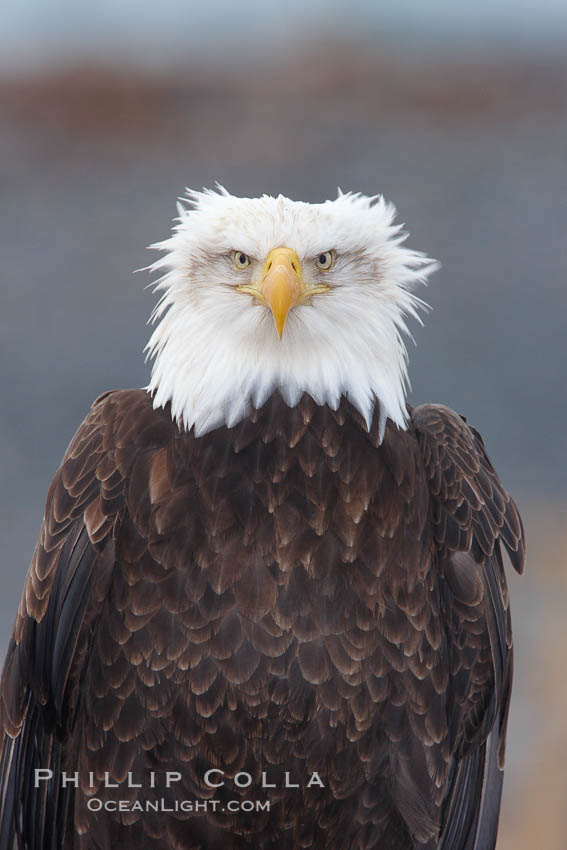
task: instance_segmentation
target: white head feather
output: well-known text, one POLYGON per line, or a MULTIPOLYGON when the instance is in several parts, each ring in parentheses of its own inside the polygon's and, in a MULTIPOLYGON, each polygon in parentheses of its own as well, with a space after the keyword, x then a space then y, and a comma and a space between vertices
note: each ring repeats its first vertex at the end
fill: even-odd
POLYGON ((408 315, 418 319, 417 312, 424 304, 410 291, 415 284, 424 283, 437 264, 421 253, 405 248, 402 225, 394 224, 395 208, 379 197, 340 193, 336 200, 314 205, 282 197, 238 198, 219 187, 218 191, 188 192, 191 209, 179 208, 179 220, 170 239, 152 246, 166 253, 150 269, 162 273, 155 288, 163 294, 151 317, 157 324, 146 349, 154 359, 149 391, 154 395, 154 408, 171 403, 172 416, 183 426, 200 436, 221 425, 234 426, 278 389, 288 406, 294 406, 304 392, 334 409, 345 395, 370 425, 375 404, 378 399, 384 427, 387 416, 401 429, 406 423, 407 353, 402 336, 408 333, 405 320, 408 315), (315 283, 322 273, 331 289, 292 309, 280 341, 269 309, 235 288, 260 272, 271 249, 282 246, 296 251, 306 278, 315 283), (321 273, 314 264, 317 256, 332 249, 336 258, 332 269, 321 273), (233 251, 241 251, 253 258, 244 273, 233 266, 233 251))

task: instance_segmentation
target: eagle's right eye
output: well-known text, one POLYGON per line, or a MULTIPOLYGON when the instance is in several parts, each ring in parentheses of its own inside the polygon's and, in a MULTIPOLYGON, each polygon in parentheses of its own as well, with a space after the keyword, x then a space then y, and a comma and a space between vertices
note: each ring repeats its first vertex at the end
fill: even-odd
POLYGON ((244 269, 249 266, 250 262, 250 258, 244 252, 240 251, 235 251, 233 255, 233 262, 236 269, 240 270, 244 269))

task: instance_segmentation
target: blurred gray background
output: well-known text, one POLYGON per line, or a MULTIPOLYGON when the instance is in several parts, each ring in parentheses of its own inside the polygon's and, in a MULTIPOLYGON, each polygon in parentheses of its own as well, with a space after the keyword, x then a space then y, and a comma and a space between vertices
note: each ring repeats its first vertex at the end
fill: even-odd
POLYGON ((528 574, 510 578, 518 666, 510 722, 507 777, 499 848, 560 850, 567 844, 567 731, 564 716, 567 687, 562 671, 567 599, 566 517, 567 191, 567 7, 562 0, 483 0, 473 5, 441 0, 377 3, 368 0, 265 3, 261 11, 253 0, 202 3, 106 1, 95 4, 30 0, 3 6, 0 64, 0 158, 2 294, 0 314, 2 389, 0 448, 2 465, 0 651, 4 651, 40 523, 48 484, 72 435, 94 398, 106 389, 144 385, 150 376, 142 351, 149 334, 146 322, 154 302, 147 273, 132 273, 152 260, 144 246, 166 236, 183 187, 211 186, 216 179, 236 194, 281 193, 312 202, 335 196, 336 188, 383 194, 395 203, 411 234, 410 244, 441 260, 442 268, 423 295, 433 308, 409 347, 413 402, 443 401, 464 414, 482 433, 495 466, 522 509, 528 531, 528 574))

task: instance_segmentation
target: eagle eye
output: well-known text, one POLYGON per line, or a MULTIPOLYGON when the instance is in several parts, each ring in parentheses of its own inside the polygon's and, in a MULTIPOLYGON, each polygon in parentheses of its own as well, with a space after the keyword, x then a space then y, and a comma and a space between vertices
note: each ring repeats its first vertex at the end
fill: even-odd
POLYGON ((240 251, 234 251, 233 256, 233 262, 236 269, 240 270, 244 269, 249 266, 250 262, 250 258, 244 252, 240 251))
POLYGON ((333 266, 334 260, 334 252, 330 251, 320 253, 315 262, 316 265, 320 270, 325 271, 329 270, 333 266))

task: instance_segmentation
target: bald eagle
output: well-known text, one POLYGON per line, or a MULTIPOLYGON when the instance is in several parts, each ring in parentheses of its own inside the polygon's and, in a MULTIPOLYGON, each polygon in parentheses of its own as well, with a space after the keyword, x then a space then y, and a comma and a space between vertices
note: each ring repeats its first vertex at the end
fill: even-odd
POLYGON ((157 262, 159 300, 148 350, 154 365, 148 388, 107 392, 97 400, 74 436, 49 489, 45 513, 3 670, 0 847, 30 850, 76 849, 287 850, 312 847, 339 850, 491 850, 496 842, 512 671, 512 638, 503 551, 519 573, 524 565, 524 542, 520 515, 491 465, 479 433, 446 406, 406 404, 406 318, 417 317, 421 303, 412 291, 436 266, 424 254, 408 249, 393 207, 382 199, 342 193, 332 202, 311 205, 281 197, 237 198, 221 189, 191 194, 157 262))

